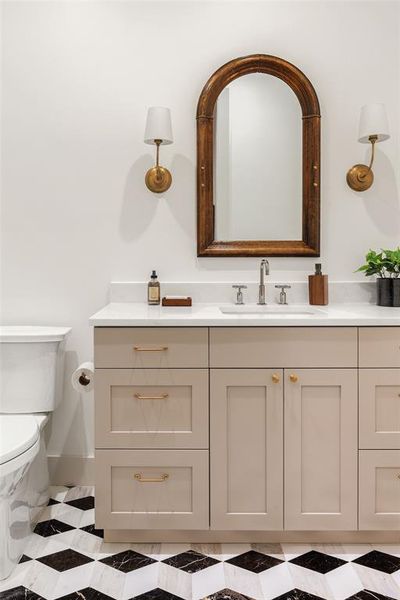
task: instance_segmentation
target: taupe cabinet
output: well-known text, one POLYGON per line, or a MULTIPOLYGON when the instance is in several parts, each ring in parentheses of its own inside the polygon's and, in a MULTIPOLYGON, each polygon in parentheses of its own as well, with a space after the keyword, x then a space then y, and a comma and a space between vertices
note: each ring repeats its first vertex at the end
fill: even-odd
POLYGON ((96 479, 96 526, 110 530, 295 531, 400 529, 400 328, 394 327, 174 327, 111 328, 95 327, 96 479))

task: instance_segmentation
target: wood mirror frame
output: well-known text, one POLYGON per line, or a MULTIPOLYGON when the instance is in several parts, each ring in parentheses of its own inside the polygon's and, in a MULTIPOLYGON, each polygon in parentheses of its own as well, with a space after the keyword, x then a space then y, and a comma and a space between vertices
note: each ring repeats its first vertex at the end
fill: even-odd
POLYGON ((212 75, 205 85, 201 93, 197 109, 197 256, 319 256, 320 248, 320 108, 316 93, 310 81, 297 67, 278 57, 261 54, 257 54, 235 59, 225 64, 212 75), (289 85, 298 98, 301 107, 303 124, 302 129, 302 240, 263 240, 219 241, 214 239, 214 231, 215 209, 213 197, 214 109, 217 99, 222 90, 231 82, 237 78, 250 73, 265 73, 279 78, 289 85))

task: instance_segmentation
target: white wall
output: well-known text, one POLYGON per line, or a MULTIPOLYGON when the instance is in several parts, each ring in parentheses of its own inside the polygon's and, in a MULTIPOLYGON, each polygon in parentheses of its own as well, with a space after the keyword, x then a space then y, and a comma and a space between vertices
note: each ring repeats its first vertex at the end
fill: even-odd
MULTIPOLYGON (((80 361, 91 356, 91 332, 87 324, 88 316, 105 303, 110 280, 146 280, 151 269, 156 267, 162 280, 256 280, 256 259, 197 259, 195 248, 195 115, 197 98, 210 73, 229 59, 254 52, 276 54, 294 63, 309 76, 319 95, 322 113, 322 261, 332 280, 359 278, 353 272, 369 247, 392 246, 400 240, 399 181, 394 174, 400 163, 399 137, 400 71, 398 2, 212 2, 142 2, 3 2, 2 137, 2 316, 4 323, 72 325, 66 374, 80 361), (345 185, 345 172, 353 164, 367 159, 368 149, 356 141, 360 105, 374 100, 386 103, 393 137, 377 147, 375 186, 359 196, 345 185), (153 196, 144 186, 144 172, 153 163, 152 149, 142 143, 146 109, 153 104, 172 107, 175 145, 162 148, 162 160, 172 170, 174 182, 166 197, 153 196)), ((91 399, 81 399, 66 386, 64 404, 54 415, 49 454, 91 454, 93 447, 93 408, 91 399)), ((313 259, 271 259, 271 268, 274 279, 303 279, 313 266, 313 259)))

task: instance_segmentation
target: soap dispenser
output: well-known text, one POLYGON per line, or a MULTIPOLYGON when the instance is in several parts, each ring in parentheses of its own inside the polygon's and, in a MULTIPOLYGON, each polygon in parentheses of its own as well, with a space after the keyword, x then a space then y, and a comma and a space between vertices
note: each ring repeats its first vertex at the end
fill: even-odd
POLYGON ((321 264, 317 263, 315 266, 315 271, 314 275, 309 275, 308 279, 309 281, 309 305, 328 305, 328 275, 322 274, 321 264))
POLYGON ((156 270, 152 270, 151 278, 148 284, 148 305, 160 305, 160 284, 158 280, 156 270))

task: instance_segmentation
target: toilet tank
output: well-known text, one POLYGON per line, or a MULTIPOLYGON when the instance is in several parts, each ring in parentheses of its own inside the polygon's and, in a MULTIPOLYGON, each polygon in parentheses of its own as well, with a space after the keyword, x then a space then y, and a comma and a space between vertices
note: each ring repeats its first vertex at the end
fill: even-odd
POLYGON ((62 392, 63 372, 64 344, 70 328, 58 327, 23 326, 1 326, 0 331, 0 413, 23 413, 50 412, 54 410, 60 398, 62 392))

